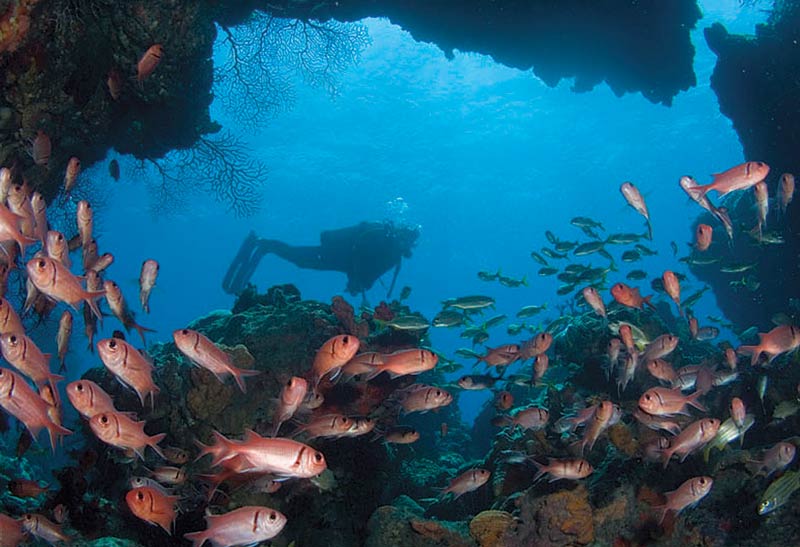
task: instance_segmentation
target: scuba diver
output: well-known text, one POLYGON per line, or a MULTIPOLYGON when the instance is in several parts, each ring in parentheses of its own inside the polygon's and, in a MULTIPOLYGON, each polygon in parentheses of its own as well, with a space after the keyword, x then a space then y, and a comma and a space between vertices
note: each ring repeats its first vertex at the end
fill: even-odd
POLYGON ((227 272, 223 282, 223 289, 230 294, 238 294, 244 290, 263 256, 272 253, 302 268, 320 270, 338 271, 347 274, 347 291, 352 295, 363 294, 385 273, 394 268, 393 278, 387 293, 387 298, 391 295, 400 269, 402 257, 409 258, 419 235, 419 229, 397 225, 389 221, 383 222, 363 222, 355 226, 325 231, 320 234, 320 246, 295 246, 276 240, 258 238, 252 230, 247 236, 227 272))

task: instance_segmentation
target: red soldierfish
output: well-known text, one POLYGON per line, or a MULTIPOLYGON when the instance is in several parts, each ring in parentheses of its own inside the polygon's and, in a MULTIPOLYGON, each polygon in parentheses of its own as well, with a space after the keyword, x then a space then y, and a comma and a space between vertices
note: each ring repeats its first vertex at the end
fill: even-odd
POLYGON ((548 465, 543 465, 533 459, 533 463, 537 466, 538 471, 533 480, 535 481, 545 474, 550 474, 550 482, 562 479, 571 479, 573 480, 582 479, 590 475, 593 471, 593 467, 585 459, 565 459, 563 460, 549 459, 548 465))
POLYGON ((716 190, 721 198, 732 191, 747 189, 764 180, 768 174, 770 169, 768 165, 762 162, 755 162, 751 161, 736 166, 722 173, 713 174, 713 183, 706 185, 698 185, 686 191, 693 195, 703 195, 712 190, 716 190))
POLYGON ((39 514, 25 514, 22 518, 22 526, 25 531, 34 536, 52 545, 55 545, 60 542, 67 544, 71 544, 71 538, 63 533, 60 526, 50 521, 45 517, 39 514))
POLYGON ((407 349, 388 354, 383 355, 383 364, 379 364, 375 365, 370 373, 364 379, 368 380, 385 371, 393 378, 406 375, 415 375, 433 369, 438 362, 438 356, 430 350, 424 349, 407 349))
POLYGON ((671 416, 677 414, 688 414, 685 409, 687 404, 693 406, 699 410, 705 412, 705 407, 696 400, 701 395, 697 392, 685 397, 679 389, 671 389, 660 387, 655 387, 646 391, 640 398, 638 403, 640 408, 649 414, 659 416, 671 416))
POLYGON ((763 474, 768 477, 775 472, 783 469, 789 465, 794 459, 796 454, 796 449, 795 445, 788 442, 778 442, 764 453, 761 460, 750 462, 750 469, 757 474, 763 474))
POLYGON ((692 339, 697 339, 699 332, 699 325, 698 320, 694 317, 690 317, 688 322, 689 330, 692 339))
POLYGON ((736 352, 733 348, 726 348, 724 354, 725 361, 728 367, 732 370, 736 370, 738 358, 736 352))
POLYGON ((222 383, 228 375, 232 376, 243 393, 247 391, 243 378, 260 374, 261 371, 241 369, 234 366, 232 357, 213 343, 209 338, 196 331, 188 329, 179 329, 173 332, 173 338, 178 349, 195 365, 210 371, 222 383))
POLYGON ((89 202, 85 200, 80 200, 77 206, 76 217, 76 221, 79 234, 79 239, 82 247, 86 247, 92 239, 93 227, 93 211, 89 202))
POLYGON ((768 363, 770 363, 779 355, 793 350, 800 347, 800 328, 792 325, 781 325, 766 333, 759 333, 760 344, 753 346, 740 346, 737 350, 737 354, 751 354, 751 365, 756 366, 762 353, 768 355, 768 363))
POLYGON ((543 332, 536 335, 536 336, 522 344, 519 353, 519 360, 525 360, 533 358, 540 354, 547 352, 553 341, 553 336, 548 332, 543 332))
POLYGON ((641 358, 646 362, 655 359, 666 357, 675 350, 679 342, 679 337, 669 334, 664 334, 659 336, 654 340, 648 344, 641 358))
POLYGON ((628 353, 632 353, 636 352, 636 348, 631 327, 629 324, 622 323, 619 328, 619 334, 622 341, 628 353))
POLYGON ((44 354, 29 337, 22 333, 7 333, 0 336, 0 347, 4 359, 22 373, 28 377, 40 388, 48 383, 55 388, 56 382, 63 380, 62 376, 52 374, 49 368, 50 354, 44 354))
POLYGON ((66 169, 64 180, 64 190, 65 196, 69 196, 76 182, 81 169, 81 163, 79 159, 73 156, 69 160, 66 169))
POLYGON ((106 280, 103 285, 105 293, 106 299, 112 312, 123 325, 128 332, 132 327, 138 332, 144 344, 146 344, 144 332, 153 332, 153 330, 144 327, 135 322, 133 313, 129 309, 119 286, 114 281, 106 280))
POLYGON ((42 195, 38 192, 33 192, 30 198, 30 206, 33 213, 34 223, 34 230, 33 237, 44 243, 46 234, 48 230, 49 226, 46 213, 47 205, 42 195))
POLYGON ((486 363, 487 366, 505 366, 510 364, 517 360, 520 356, 520 346, 516 344, 509 344, 493 348, 487 348, 487 354, 478 358, 478 364, 482 361, 486 363))
POLYGON ((678 308, 680 315, 683 316, 683 311, 681 307, 680 296, 681 292, 679 280, 675 274, 669 270, 665 270, 662 276, 662 280, 665 291, 675 303, 678 308))
POLYGON ((69 255, 68 242, 62 233, 54 230, 51 230, 47 232, 45 239, 45 249, 47 256, 60 262, 69 269, 71 266, 71 261, 69 255))
POLYGON ((670 447, 663 452, 663 467, 666 468, 673 454, 681 456, 680 462, 683 462, 688 455, 694 451, 700 448, 713 439, 720 427, 720 421, 716 419, 705 418, 694 422, 685 427, 681 433, 671 440, 670 447))
POLYGON ((308 384, 305 379, 297 377, 293 377, 283 386, 278 402, 278 406, 273 416, 273 428, 271 434, 272 438, 276 436, 282 424, 293 416, 305 399, 308 389, 308 384))
POLYGON ((31 153, 33 160, 36 165, 40 165, 47 166, 51 156, 52 147, 50 138, 44 131, 38 130, 32 144, 32 153, 31 153))
POLYGON ((702 476, 692 478, 684 482, 677 490, 666 493, 666 504, 654 508, 661 512, 658 523, 662 523, 668 511, 674 511, 679 512, 685 508, 697 503, 708 494, 713 484, 712 477, 702 476))
POLYGON ((66 390, 67 395, 72 405, 84 418, 88 419, 92 418, 95 414, 116 412, 112 398, 97 384, 89 380, 82 379, 71 383, 67 385, 66 390))
POLYGON ((730 414, 732 419, 738 428, 740 429, 743 427, 746 415, 746 410, 743 401, 737 397, 733 397, 730 404, 730 414))
POLYGON ((781 212, 785 214, 789 204, 791 203, 795 189, 795 179, 794 175, 786 173, 781 176, 779 190, 779 200, 781 212))
POLYGON ((713 213, 714 207, 705 195, 693 190, 700 185, 692 177, 684 176, 680 178, 679 184, 682 188, 689 196, 693 200, 699 205, 708 211, 713 213))
POLYGON ((73 328, 73 316, 69 310, 64 310, 60 319, 57 334, 57 351, 60 364, 60 371, 66 370, 65 360, 69 347, 69 340, 71 336, 73 328))
POLYGON ((623 283, 619 282, 612 286, 611 291, 612 295, 617 302, 625 306, 641 310, 644 304, 646 304, 652 308, 654 308, 650 301, 652 296, 643 297, 641 296, 638 288, 632 288, 623 283))
POLYGON ((713 229, 711 226, 704 224, 699 224, 696 229, 695 234, 695 248, 701 252, 705 252, 709 248, 712 241, 713 229))
POLYGON ((10 303, 4 298, 0 297, 0 334, 13 333, 24 333, 25 330, 19 316, 10 303))
POLYGON ((23 423, 35 439, 42 428, 46 428, 50 436, 51 446, 54 452, 60 436, 71 434, 70 430, 64 428, 53 421, 50 416, 50 405, 31 388, 23 377, 8 369, 0 368, 0 406, 23 423))
POLYGON ((151 398, 151 406, 154 406, 154 398, 160 391, 152 379, 153 365, 137 350, 124 340, 113 338, 101 340, 97 343, 98 354, 106 367, 120 382, 137 392, 143 407, 145 399, 149 394, 151 398))
POLYGON ((453 494, 453 501, 466 493, 471 492, 477 489, 488 481, 491 475, 489 470, 477 468, 479 469, 471 469, 452 479, 448 486, 440 493, 439 498, 442 499, 449 494, 453 494))
POLYGON ((144 449, 149 445, 160 457, 164 457, 157 444, 167 435, 163 433, 151 436, 147 435, 144 430, 146 423, 142 421, 135 421, 125 413, 117 412, 105 412, 94 415, 88 422, 92 430, 99 439, 112 446, 126 450, 131 449, 144 461, 144 449))
POLYGON ((155 44, 150 47, 147 50, 140 59, 137 64, 137 80, 140 83, 149 76, 153 72, 160 62, 163 56, 163 46, 160 44, 155 44))
POLYGON ((583 289, 582 293, 585 300, 595 312, 598 315, 604 318, 606 317, 606 311, 604 303, 597 290, 593 287, 587 287, 583 289))
POLYGON ((159 269, 159 263, 151 258, 143 262, 139 279, 140 293, 140 301, 142 308, 146 313, 150 313, 149 302, 150 293, 155 285, 159 269))
POLYGON ((21 220, 20 216, 14 213, 7 207, 0 202, 0 241, 12 240, 17 242, 20 248, 20 251, 23 257, 27 246, 34 244, 37 240, 23 234, 20 227, 21 220))
POLYGON ((252 431, 247 430, 244 441, 229 440, 218 432, 214 431, 215 445, 207 446, 198 443, 201 449, 198 460, 207 454, 213 455, 212 466, 217 466, 232 460, 236 460, 236 472, 241 473, 269 473, 281 478, 309 478, 317 476, 325 470, 327 466, 323 454, 300 442, 283 438, 264 438, 252 431))
POLYGON ((401 402, 401 406, 406 413, 415 412, 425 412, 449 405, 453 399, 451 394, 446 391, 436 387, 422 384, 414 384, 405 389, 402 394, 403 398, 401 402))
POLYGON ((542 429, 547 425, 549 418, 549 412, 545 409, 537 407, 528 407, 520 410, 512 416, 502 416, 496 421, 496 425, 505 426, 511 426, 512 430, 519 427, 525 430, 531 430, 536 431, 542 429))
POLYGON ((174 523, 176 517, 176 505, 179 497, 166 495, 153 488, 145 486, 131 490, 125 495, 126 503, 133 514, 140 519, 151 524, 160 526, 171 536, 174 523))
POLYGON ((354 424, 353 420, 341 414, 326 414, 312 417, 311 421, 296 430, 292 436, 306 435, 306 439, 323 438, 336 438, 345 436, 354 424))
POLYGON ((580 443, 580 452, 582 456, 587 448, 590 452, 599 437, 611 424, 614 413, 614 404, 610 401, 606 401, 601 402, 596 408, 587 426, 582 440, 580 443))
POLYGON ((0 538, 2 538, 2 545, 5 547, 17 547, 21 543, 25 536, 22 526, 22 522, 8 516, 4 514, 0 513, 0 538))
POLYGON ((287 520, 283 514, 267 507, 251 506, 246 506, 221 515, 206 515, 207 530, 185 534, 184 538, 193 542, 193 547, 201 547, 206 541, 210 541, 214 547, 254 545, 273 538, 279 534, 286 524, 287 520))
POLYGON ((677 374, 672 365, 663 359, 658 358, 646 362, 646 366, 651 375, 660 381, 672 385, 677 379, 677 374))
POLYGON ((330 380, 335 380, 338 376, 343 366, 352 359, 359 349, 360 341, 355 337, 351 335, 338 335, 327 340, 317 352, 311 369, 312 384, 315 389, 323 377, 330 374, 330 380))
POLYGON ((768 211, 769 209, 769 200, 768 191, 766 183, 762 181, 758 183, 754 186, 754 192, 758 213, 758 223, 759 239, 761 239, 764 227, 766 227, 768 211))
POLYGON ((643 216, 644 216, 647 222, 648 232, 648 239, 652 240, 652 228, 650 222, 649 213, 643 197, 635 186, 630 182, 624 182, 620 187, 621 192, 628 204, 643 216))
POLYGON ((102 318, 95 299, 105 295, 103 291, 87 291, 83 289, 78 278, 70 272, 68 268, 59 262, 49 257, 38 257, 30 260, 26 267, 28 274, 36 289, 55 300, 65 302, 77 309, 78 302, 85 301, 96 316, 102 318))

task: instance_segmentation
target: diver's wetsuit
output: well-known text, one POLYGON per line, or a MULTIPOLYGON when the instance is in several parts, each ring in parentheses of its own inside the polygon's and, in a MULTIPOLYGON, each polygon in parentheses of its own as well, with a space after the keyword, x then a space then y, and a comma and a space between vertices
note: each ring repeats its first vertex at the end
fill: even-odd
POLYGON ((388 292, 392 291, 399 271, 402 257, 409 256, 417 232, 400 228, 407 237, 398 237, 399 231, 393 224, 380 222, 363 222, 355 226, 322 232, 319 246, 293 246, 277 240, 260 239, 252 232, 248 235, 228 271, 223 282, 223 287, 226 292, 234 294, 241 292, 249 281, 264 254, 272 253, 302 268, 344 272, 348 278, 347 291, 354 295, 365 292, 386 272, 394 268, 394 276, 388 292), (413 233, 413 237, 408 237, 408 233, 413 233))

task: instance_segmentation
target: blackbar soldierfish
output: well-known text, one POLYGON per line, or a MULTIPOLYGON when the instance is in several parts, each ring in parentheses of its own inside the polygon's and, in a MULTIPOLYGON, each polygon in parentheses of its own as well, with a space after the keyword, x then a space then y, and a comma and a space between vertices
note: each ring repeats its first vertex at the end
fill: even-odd
POLYGON ((273 415, 273 426, 271 436, 276 437, 282 424, 293 416, 305 399, 308 391, 308 384, 305 379, 298 377, 292 377, 283 387, 278 401, 278 405, 273 415))
POLYGON ((193 542, 193 547, 201 547, 206 541, 210 541, 214 547, 239 547, 256 544, 273 538, 279 534, 286 524, 287 520, 283 514, 267 507, 251 506, 245 506, 230 512, 219 515, 206 514, 206 530, 184 534, 184 538, 193 542))
POLYGON ((312 367, 311 375, 313 388, 316 389, 323 377, 329 375, 330 380, 335 380, 338 376, 342 368, 357 352, 360 346, 360 342, 357 337, 350 335, 338 335, 327 340, 317 352, 312 367))
POLYGON ((69 383, 65 390, 72 405, 84 418, 89 419, 98 414, 103 413, 116 412, 112 398, 97 384, 89 380, 83 379, 69 383))
POLYGON ((690 185, 683 189, 696 201, 700 197, 712 190, 717 191, 720 197, 734 191, 747 189, 764 180, 768 174, 770 170, 769 166, 763 162, 751 161, 733 167, 721 173, 712 174, 713 182, 707 185, 690 185))
POLYGON ((621 192, 628 204, 638 212, 646 219, 648 231, 648 239, 652 240, 652 229, 648 210, 643 197, 634 184, 630 182, 624 182, 620 187, 621 192))
POLYGON ((153 381, 152 375, 154 368, 152 364, 145 356, 126 341, 116 338, 101 339, 97 344, 97 350, 102 362, 111 373, 122 383, 135 391, 139 397, 142 406, 144 406, 146 397, 149 395, 151 399, 151 406, 154 406, 155 395, 161 391, 153 381))
POLYGON ((95 299, 104 296, 104 291, 88 291, 84 290, 78 278, 70 272, 68 268, 59 262, 51 258, 42 256, 31 259, 27 264, 26 268, 30 279, 38 290, 57 301, 67 302, 76 310, 78 302, 85 301, 96 316, 102 318, 95 299))
POLYGON ((142 308, 146 313, 150 313, 149 300, 152 289, 155 285, 160 266, 156 260, 148 259, 143 262, 140 274, 139 282, 140 290, 140 301, 142 308))
POLYGON ((661 512, 659 519, 659 523, 663 522, 667 512, 671 510, 678 512, 689 506, 695 504, 708 494, 713 484, 712 477, 702 476, 690 479, 684 482, 677 490, 666 493, 666 503, 662 506, 654 508, 661 512))
POLYGON ((639 406, 643 411, 656 416, 671 416, 677 414, 686 414, 685 408, 687 404, 692 406, 704 412, 706 411, 705 407, 696 400, 700 394, 694 393, 688 396, 684 396, 679 389, 671 389, 659 387, 655 387, 646 391, 639 399, 639 406))
POLYGON ((243 393, 247 391, 243 378, 260 374, 261 371, 241 369, 234 366, 232 357, 213 343, 209 338, 196 331, 188 329, 178 329, 173 332, 173 338, 178 349, 195 365, 210 371, 222 383, 228 375, 232 376, 243 393))
POLYGON ((50 436, 51 446, 54 451, 60 436, 71 434, 71 431, 55 423, 49 415, 50 405, 31 388, 23 377, 8 369, 0 368, 0 406, 23 423, 30 432, 34 440, 42 428, 46 428, 50 436))
POLYGON ((756 366, 762 353, 768 356, 768 363, 771 363, 778 355, 797 349, 800 345, 800 328, 792 325, 781 325, 766 333, 758 333, 760 341, 758 345, 752 346, 742 345, 736 351, 740 354, 751 354, 751 365, 756 366))
POLYGON ((439 498, 443 498, 449 494, 453 494, 453 501, 462 495, 477 489, 488 481, 491 475, 489 470, 477 468, 479 469, 471 469, 452 479, 448 486, 440 493, 439 498))
POLYGON ((144 461, 144 449, 149 445, 160 457, 164 457, 158 444, 166 435, 163 433, 151 436, 144 432, 144 428, 146 424, 144 421, 136 421, 127 414, 119 412, 107 412, 94 415, 89 421, 90 428, 100 440, 112 446, 126 450, 131 449, 144 461))
POLYGON ((132 513, 137 517, 151 524, 160 526, 171 536, 176 516, 176 505, 179 497, 166 495, 153 488, 145 486, 131 490, 125 495, 126 502, 132 513))

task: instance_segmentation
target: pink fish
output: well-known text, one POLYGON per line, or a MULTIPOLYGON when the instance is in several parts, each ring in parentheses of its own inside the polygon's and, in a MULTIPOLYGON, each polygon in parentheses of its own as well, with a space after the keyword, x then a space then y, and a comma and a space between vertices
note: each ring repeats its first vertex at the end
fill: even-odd
POLYGON ((680 299, 681 290, 679 281, 676 275, 671 270, 665 270, 662 276, 662 280, 665 291, 675 303, 682 318, 683 315, 680 299))
POLYGON ((585 287, 582 292, 584 299, 590 306, 594 310, 596 314, 604 318, 606 317, 606 312, 605 305, 597 290, 593 287, 585 287))
POLYGON ((701 252, 705 252, 709 248, 712 241, 713 229, 711 226, 704 224, 699 224, 696 229, 695 236, 695 248, 701 252))
POLYGON ((483 362, 488 366, 505 366, 511 364, 520 358, 520 346, 516 344, 506 344, 508 345, 499 346, 495 348, 487 348, 487 354, 478 358, 478 363, 483 362))
POLYGON ((646 391, 639 399, 639 407, 649 414, 659 416, 671 416, 677 414, 686 414, 685 408, 687 404, 692 406, 704 412, 706 411, 705 407, 696 400, 701 395, 696 392, 690 396, 685 396, 678 390, 659 387, 655 387, 646 391))
POLYGON ((778 442, 764 453, 761 460, 749 461, 749 469, 756 474, 763 474, 768 477, 777 471, 784 469, 794 460, 796 453, 796 449, 795 445, 787 442, 778 442))
POLYGON ((446 391, 437 387, 420 384, 414 384, 407 388, 400 394, 401 398, 401 406, 405 413, 418 412, 424 412, 437 409, 450 404, 453 399, 452 395, 446 391))
POLYGON ((439 494, 440 500, 449 494, 453 494, 453 501, 466 493, 471 492, 477 489, 488 481, 491 475, 489 470, 477 468, 479 469, 471 469, 452 479, 448 486, 439 494))
POLYGON ((548 332, 543 332, 536 335, 536 336, 522 344, 519 351, 519 360, 525 360, 533 358, 540 354, 547 352, 553 341, 553 336, 548 332))
POLYGON ((764 180, 768 174, 770 169, 768 165, 762 162, 750 161, 733 167, 721 173, 713 174, 713 182, 707 185, 698 185, 684 188, 695 201, 701 196, 705 196, 709 191, 714 190, 722 197, 734 191, 747 189, 764 180))
POLYGON ((126 450, 133 450, 135 454, 144 460, 144 450, 148 445, 161 457, 164 458, 158 443, 167 435, 163 433, 151 436, 144 432, 144 428, 146 424, 144 421, 136 421, 125 413, 117 412, 105 412, 96 414, 89 420, 90 427, 98 439, 114 447, 126 450))
POLYGON ((85 301, 95 315, 101 319, 101 314, 94 299, 104 296, 103 291, 87 291, 83 289, 78 278, 71 273, 63 264, 51 258, 43 256, 29 260, 26 267, 29 277, 36 289, 57 301, 66 302, 76 309, 79 302, 85 301))
POLYGON ((52 147, 50 138, 44 131, 38 130, 32 144, 32 150, 31 155, 36 165, 40 165, 47 166, 51 156, 52 147))
POLYGON ((692 177, 684 176, 680 178, 679 184, 682 188, 689 196, 692 199, 703 208, 710 212, 713 212, 714 208, 713 206, 705 195, 695 191, 695 189, 700 185, 692 177))
POLYGON ((795 178, 793 174, 785 173, 780 177, 779 196, 780 209, 783 214, 785 214, 787 209, 793 198, 795 187, 795 178))
POLYGON ((620 187, 621 192, 629 205, 642 215, 646 219, 648 231, 648 239, 652 240, 652 229, 648 209, 642 195, 633 183, 629 182, 624 182, 620 187))
POLYGON ((543 429, 547 424, 549 420, 549 412, 545 409, 537 407, 530 407, 519 410, 512 416, 500 416, 494 424, 501 426, 510 426, 512 430, 518 427, 524 430, 530 430, 535 431, 543 429))
POLYGON ((69 196, 76 182, 81 169, 81 161, 76 157, 71 157, 68 162, 66 169, 64 180, 64 192, 66 196, 69 196))
POLYGON ((155 44, 150 46, 137 63, 137 79, 140 84, 145 79, 154 71, 161 61, 164 53, 162 44, 155 44))
POLYGON ((28 384, 23 377, 8 369, 0 368, 0 407, 23 423, 35 440, 42 428, 47 428, 50 436, 51 446, 54 451, 60 437, 71 433, 71 431, 55 423, 50 416, 50 405, 35 392, 28 384))
POLYGON ((737 354, 751 354, 751 366, 757 365, 762 352, 768 356, 768 363, 771 363, 775 358, 781 354, 792 351, 800 347, 800 328, 792 325, 781 325, 766 333, 758 333, 760 341, 758 345, 752 346, 740 346, 737 350, 737 354))
POLYGON ((142 265, 139 281, 140 289, 140 302, 143 310, 147 313, 150 311, 149 302, 150 293, 155 285, 160 266, 157 261, 150 259, 144 261, 142 265))
POLYGON ((84 418, 88 419, 92 418, 95 414, 116 412, 112 398, 99 385, 89 380, 83 379, 69 383, 65 390, 72 405, 84 418))
POLYGON ((746 414, 746 410, 743 401, 737 397, 733 397, 730 404, 730 414, 732 419, 738 428, 741 429, 744 423, 746 414))
POLYGON ((659 359, 667 356, 675 350, 679 342, 679 337, 669 334, 664 334, 659 336, 654 340, 648 344, 642 356, 642 360, 647 361, 655 359, 659 359))
POLYGON ((7 333, 0 336, 0 348, 4 359, 35 383, 38 389, 47 384, 54 388, 57 383, 65 378, 50 372, 49 363, 51 355, 42 353, 32 340, 23 333, 7 333))
POLYGON ((670 447, 663 452, 663 467, 666 468, 672 455, 676 454, 681 457, 680 461, 683 462, 688 455, 701 448, 706 444, 713 439, 720 427, 720 421, 716 419, 705 418, 694 422, 685 427, 680 434, 671 440, 670 447))
POLYGON ((206 514, 207 530, 185 534, 184 538, 193 542, 193 547, 201 547, 206 541, 210 541, 214 547, 254 545, 273 538, 279 534, 286 524, 287 520, 283 514, 267 507, 251 506, 246 506, 221 515, 206 514))
POLYGON ((679 512, 686 508, 695 504, 708 494, 713 484, 712 477, 702 476, 690 479, 684 482, 677 490, 666 493, 666 503, 662 506, 654 508, 661 512, 658 523, 662 523, 668 511, 674 511, 679 512))
POLYGON ((394 378, 406 375, 415 375, 433 369, 438 362, 438 356, 430 350, 424 349, 409 349, 383 355, 383 364, 376 364, 371 372, 364 378, 368 381, 382 372, 388 372, 390 377, 394 378))
POLYGON ((278 402, 278 406, 273 416, 273 427, 271 435, 272 437, 276 436, 282 424, 293 416, 305 399, 308 389, 308 384, 305 379, 297 377, 293 377, 283 386, 278 402))
POLYGON ((173 338, 178 349, 195 365, 210 371, 222 383, 228 375, 232 376, 243 393, 247 391, 243 378, 258 375, 260 371, 241 369, 234 366, 232 357, 213 343, 210 339, 196 331, 188 329, 178 329, 173 332, 173 338))
POLYGON ((759 240, 761 239, 764 227, 766 227, 768 211, 769 209, 769 200, 768 191, 766 183, 762 181, 758 183, 754 186, 754 192, 758 213, 758 226, 759 240))
POLYGON ((565 459, 561 460, 553 459, 549 459, 548 465, 544 465, 534 460, 533 461, 538 470, 533 480, 535 481, 545 474, 550 474, 550 482, 562 479, 568 479, 575 480, 582 479, 590 475, 593 471, 593 467, 585 459, 565 459))
POLYGON ((317 352, 312 366, 311 375, 313 388, 316 389, 323 377, 328 376, 331 381, 335 380, 341 371, 341 368, 350 361, 357 352, 360 346, 360 341, 355 336, 349 335, 338 335, 327 340, 317 352))
POLYGON ((119 381, 136 392, 143 407, 148 394, 151 398, 151 406, 154 406, 155 395, 161 392, 153 381, 152 374, 154 368, 152 364, 145 356, 124 340, 113 338, 101 340, 97 343, 98 353, 104 365, 119 381))

